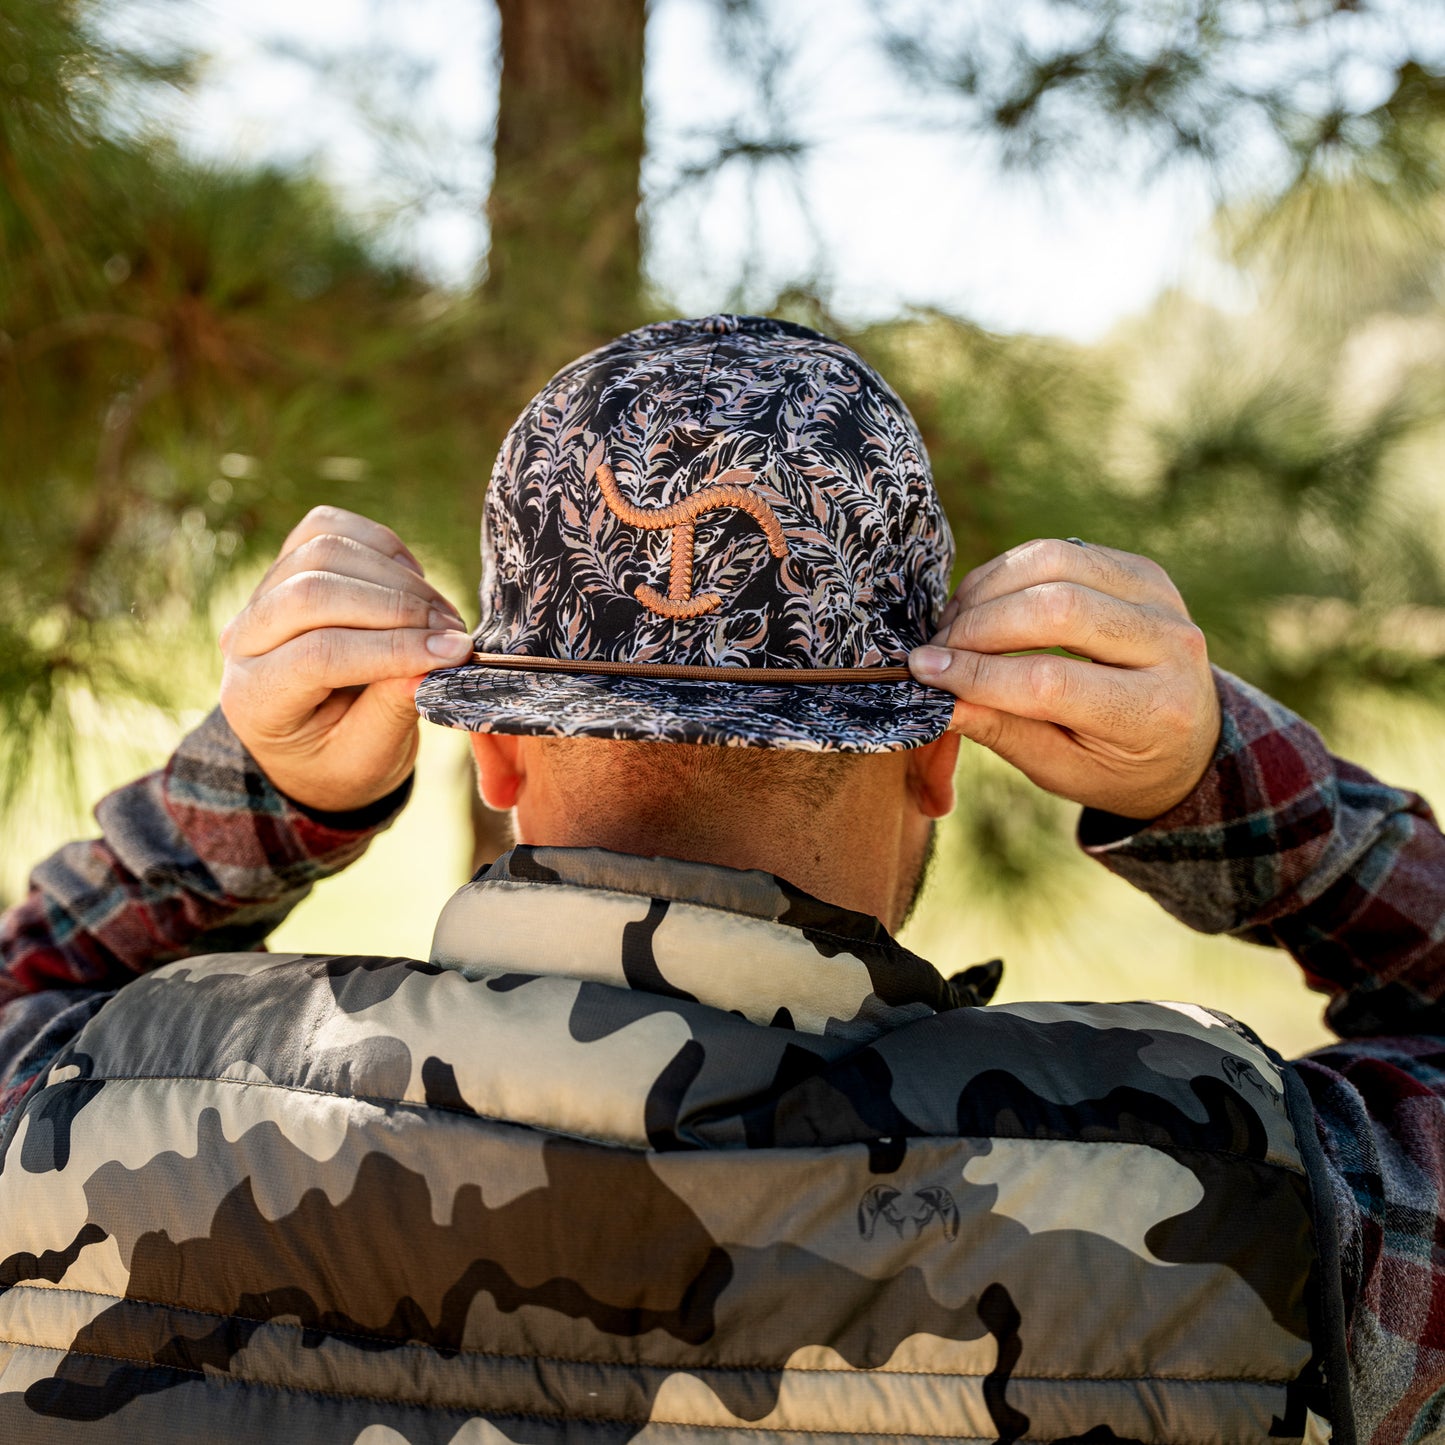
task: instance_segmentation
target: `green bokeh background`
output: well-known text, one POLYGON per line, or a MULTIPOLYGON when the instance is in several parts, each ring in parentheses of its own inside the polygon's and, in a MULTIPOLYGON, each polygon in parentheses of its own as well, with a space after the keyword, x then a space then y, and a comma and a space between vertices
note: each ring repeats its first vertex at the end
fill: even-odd
MULTIPOLYGON (((649 228, 721 175, 795 174, 811 144, 787 79, 809 50, 797 0, 714 0, 714 40, 740 94, 736 120, 690 139, 693 159, 664 187, 643 185, 651 146, 648 34, 672 0, 476 0, 497 13, 498 115, 487 149, 489 252, 476 277, 442 282, 403 247, 405 199, 433 183, 386 55, 312 57, 321 79, 398 158, 393 208, 364 208, 305 166, 214 164, 187 150, 173 117, 206 76, 207 56, 174 43, 187 0, 8 0, 0 17, 0 694, 0 897, 15 899, 32 862, 82 829, 96 794, 157 763, 216 696, 215 636, 306 507, 331 501, 387 520, 471 617, 481 493, 502 430, 551 369, 621 330, 678 309, 649 265, 649 228)), ((863 319, 838 306, 820 270, 766 287, 746 264, 712 304, 790 316, 844 337, 892 379, 920 421, 966 568, 1032 535, 1082 535, 1153 555, 1171 570, 1220 662, 1282 698, 1389 780, 1445 798, 1445 514, 1439 477, 1445 457, 1445 38, 1430 1, 1036 0, 1013 7, 918 1, 871 8, 870 42, 919 106, 898 125, 951 127, 989 147, 1001 172, 1081 176, 1129 165, 1144 184, 1180 165, 1215 176, 1220 205, 1201 243, 1237 282, 1231 305, 1169 290, 1092 344, 993 331, 939 310, 863 319)), ((1003 953, 1006 997, 1183 997, 1228 1008, 1288 1051, 1324 1037, 1288 959, 1187 933, 1072 849, 1073 811, 973 747, 964 750, 960 800, 910 943, 949 969, 1003 953)), ((277 934, 276 947, 420 953, 442 900, 500 838, 499 821, 470 807, 464 740, 427 730, 413 808, 352 872, 323 886, 277 934)))

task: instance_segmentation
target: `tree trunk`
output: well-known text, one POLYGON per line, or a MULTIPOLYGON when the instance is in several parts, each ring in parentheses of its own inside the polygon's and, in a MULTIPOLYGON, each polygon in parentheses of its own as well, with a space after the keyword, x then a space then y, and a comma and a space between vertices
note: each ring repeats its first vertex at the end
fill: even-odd
MULTIPOLYGON (((498 0, 501 23, 501 69, 494 177, 487 208, 491 234, 487 276, 482 289, 484 325, 496 386, 488 400, 510 420, 554 370, 640 322, 640 173, 644 142, 643 80, 645 0, 498 0)), ((477 801, 473 806, 474 870, 502 852, 510 842, 509 820, 477 801)))
POLYGON ((640 281, 640 172, 644 140, 643 77, 645 4, 637 0, 498 0, 501 22, 501 70, 494 178, 488 205, 491 234, 488 275, 483 292, 496 338, 528 395, 560 364, 638 323, 640 281))

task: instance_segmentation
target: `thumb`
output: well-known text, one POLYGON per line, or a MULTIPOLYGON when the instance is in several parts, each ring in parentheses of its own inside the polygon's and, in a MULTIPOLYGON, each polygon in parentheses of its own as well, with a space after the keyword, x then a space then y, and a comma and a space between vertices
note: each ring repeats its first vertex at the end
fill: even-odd
POLYGON ((1068 749, 1068 741, 1055 725, 1044 721, 1024 718, 993 708, 958 700, 955 706, 950 728, 995 753, 1041 786, 1048 787, 1068 749))
POLYGON ((401 782, 413 768, 419 745, 419 719, 414 706, 414 694, 421 677, 381 680, 367 686, 348 711, 334 741, 346 760, 350 778, 363 785, 363 790, 380 797, 401 782))
POLYGON ((335 740, 363 771, 389 768, 393 760, 405 753, 409 759, 414 753, 417 743, 419 717, 415 710, 414 695, 422 677, 392 678, 370 683, 356 694, 335 730, 335 740))
POLYGON ((382 679, 369 685, 358 702, 375 709, 376 727, 388 726, 398 732, 408 731, 420 722, 415 706, 415 693, 426 674, 411 677, 382 679))
POLYGON ((996 709, 959 700, 955 704, 949 729, 1002 756, 1011 732, 1009 723, 1019 721, 996 709))

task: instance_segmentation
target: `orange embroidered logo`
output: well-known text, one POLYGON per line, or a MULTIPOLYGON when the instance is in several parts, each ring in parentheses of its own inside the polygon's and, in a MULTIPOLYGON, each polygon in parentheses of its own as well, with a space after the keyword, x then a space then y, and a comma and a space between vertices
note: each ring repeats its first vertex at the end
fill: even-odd
MULTIPOLYGON (((760 525, 774 557, 787 557, 788 549, 778 517, 763 499, 737 484, 715 483, 673 505, 648 511, 632 505, 621 495, 613 470, 604 461, 596 467, 597 480, 608 509, 625 524, 644 530, 672 530, 668 596, 643 583, 637 586, 634 594, 644 607, 663 617, 691 620, 720 608, 722 597, 716 593, 692 594, 696 520, 708 512, 733 507, 747 512, 760 525)), ((722 475, 748 475, 744 473, 726 473, 722 475)))

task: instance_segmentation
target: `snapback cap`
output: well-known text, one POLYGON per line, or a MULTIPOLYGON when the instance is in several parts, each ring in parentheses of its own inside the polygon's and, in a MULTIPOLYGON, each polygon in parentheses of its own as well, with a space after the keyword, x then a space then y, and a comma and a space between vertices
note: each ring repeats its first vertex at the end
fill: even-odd
POLYGON ((768 318, 721 315, 655 324, 629 333, 562 369, 527 406, 504 440, 486 497, 482 533, 481 617, 472 662, 429 674, 416 691, 417 710, 431 722, 473 731, 863 752, 920 746, 946 731, 955 699, 909 676, 906 655, 930 637, 949 592, 953 544, 916 425, 895 392, 850 349, 807 328, 768 318))

